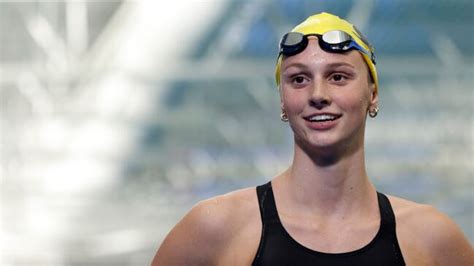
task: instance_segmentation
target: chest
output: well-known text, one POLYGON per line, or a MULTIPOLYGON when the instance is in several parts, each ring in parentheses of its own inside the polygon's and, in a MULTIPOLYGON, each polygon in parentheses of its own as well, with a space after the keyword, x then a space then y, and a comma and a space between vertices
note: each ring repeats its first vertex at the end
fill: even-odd
MULTIPOLYGON (((322 251, 314 249, 295 240, 279 223, 265 225, 262 238, 256 255, 256 259, 253 265, 353 265, 404 265, 403 259, 400 252, 397 248, 396 241, 391 235, 379 230, 373 238, 367 243, 355 249, 345 250, 338 249, 333 252, 322 251)), ((314 246, 323 247, 329 245, 324 243, 318 243, 314 240, 310 240, 311 243, 316 243, 314 246)), ((327 240, 319 239, 320 242, 333 242, 331 239, 327 240)), ((353 245, 342 245, 347 248, 353 245)), ((336 246, 331 244, 331 248, 336 246)))
POLYGON ((275 226, 278 230, 284 234, 289 241, 297 243, 309 249, 326 253, 342 253, 357 250, 367 245, 374 239, 380 228, 380 218, 362 221, 352 221, 330 222, 323 223, 315 219, 300 217, 289 217, 281 214, 280 219, 280 223, 275 226))

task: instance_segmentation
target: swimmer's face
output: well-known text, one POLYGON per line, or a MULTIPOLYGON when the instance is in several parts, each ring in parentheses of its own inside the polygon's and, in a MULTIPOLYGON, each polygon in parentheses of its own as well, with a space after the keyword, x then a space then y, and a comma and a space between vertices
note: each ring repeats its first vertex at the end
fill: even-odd
POLYGON ((310 37, 309 44, 303 52, 283 59, 281 66, 280 86, 281 106, 287 113, 290 125, 294 133, 296 142, 307 147, 323 147, 339 143, 352 144, 363 144, 366 117, 369 106, 377 103, 378 99, 375 86, 371 81, 367 66, 361 54, 357 51, 353 50, 346 53, 329 53, 320 48, 316 37, 310 37))

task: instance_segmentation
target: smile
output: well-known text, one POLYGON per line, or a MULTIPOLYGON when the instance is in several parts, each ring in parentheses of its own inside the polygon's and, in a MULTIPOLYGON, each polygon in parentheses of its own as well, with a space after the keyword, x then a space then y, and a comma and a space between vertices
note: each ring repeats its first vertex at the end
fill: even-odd
POLYGON ((341 117, 341 115, 338 115, 325 113, 323 114, 317 114, 305 117, 305 119, 311 122, 318 122, 333 121, 341 117))

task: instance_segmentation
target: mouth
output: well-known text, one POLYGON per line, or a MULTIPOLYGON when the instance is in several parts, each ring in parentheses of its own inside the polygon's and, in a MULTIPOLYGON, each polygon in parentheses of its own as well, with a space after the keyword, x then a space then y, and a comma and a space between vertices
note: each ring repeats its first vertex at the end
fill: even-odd
POLYGON ((322 113, 324 114, 319 114, 311 115, 303 118, 306 120, 313 123, 323 122, 332 121, 339 119, 342 115, 333 114, 327 113, 322 113))

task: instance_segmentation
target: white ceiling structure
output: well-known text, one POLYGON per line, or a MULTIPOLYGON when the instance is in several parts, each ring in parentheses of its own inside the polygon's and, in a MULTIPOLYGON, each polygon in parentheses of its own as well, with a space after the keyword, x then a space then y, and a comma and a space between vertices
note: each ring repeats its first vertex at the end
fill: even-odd
MULTIPOLYGON (((126 228, 96 236, 87 235, 92 226, 81 228, 74 219, 95 203, 93 199, 105 189, 120 181, 121 162, 133 148, 141 133, 130 124, 143 123, 157 108, 155 100, 167 84, 154 82, 153 86, 137 81, 136 75, 148 77, 153 77, 154 81, 164 80, 180 66, 176 62, 184 61, 190 50, 223 10, 227 1, 170 1, 165 5, 156 0, 122 2, 96 39, 89 47, 88 24, 87 14, 94 5, 84 1, 57 2, 55 9, 65 8, 65 34, 59 33, 60 25, 52 23, 55 13, 50 12, 54 3, 44 2, 24 2, 25 7, 7 3, 18 9, 26 9, 22 21, 44 60, 37 62, 29 62, 22 65, 2 62, 0 80, 4 90, 10 85, 17 86, 21 95, 31 107, 31 114, 25 117, 2 117, 2 160, 0 167, 2 189, 0 259, 0 265, 15 265, 22 262, 31 265, 66 265, 70 251, 61 252, 72 238, 87 239, 90 246, 83 252, 91 256, 133 251, 156 241, 148 238, 144 232, 126 228), (77 234, 82 230, 87 232, 82 236, 77 234)), ((3 112, 10 112, 4 107, 3 112)))

